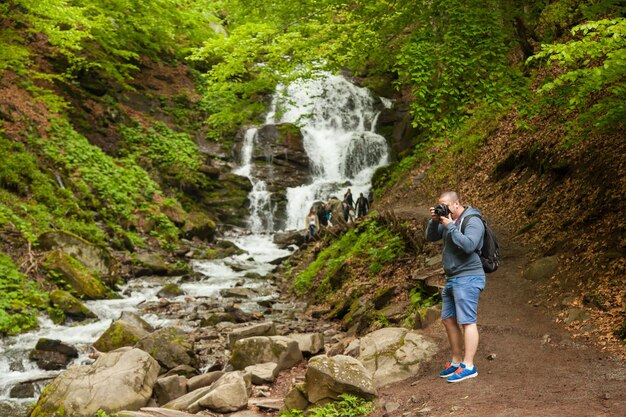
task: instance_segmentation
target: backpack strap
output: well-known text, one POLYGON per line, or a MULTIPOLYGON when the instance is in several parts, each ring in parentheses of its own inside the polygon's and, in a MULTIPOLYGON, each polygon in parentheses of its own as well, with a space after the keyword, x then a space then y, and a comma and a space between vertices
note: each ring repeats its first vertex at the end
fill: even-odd
POLYGON ((473 217, 477 217, 481 219, 482 222, 482 217, 478 214, 471 214, 465 217, 464 217, 461 223, 461 233, 463 233, 464 235, 465 228, 467 224, 467 221, 465 220, 468 220, 473 217))

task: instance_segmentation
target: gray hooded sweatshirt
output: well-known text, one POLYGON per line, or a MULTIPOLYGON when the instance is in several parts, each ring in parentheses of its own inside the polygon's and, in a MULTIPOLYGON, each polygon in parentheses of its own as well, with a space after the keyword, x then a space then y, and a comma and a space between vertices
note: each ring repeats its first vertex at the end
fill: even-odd
POLYGON ((461 233, 461 225, 464 218, 471 214, 481 214, 480 210, 467 206, 459 218, 445 227, 440 223, 436 223, 431 219, 428 224, 426 231, 426 240, 434 242, 442 238, 444 243, 443 254, 443 267, 447 278, 453 278, 461 276, 480 275, 485 275, 478 252, 483 245, 484 225, 481 219, 477 217, 472 217, 466 221, 464 233, 461 233))

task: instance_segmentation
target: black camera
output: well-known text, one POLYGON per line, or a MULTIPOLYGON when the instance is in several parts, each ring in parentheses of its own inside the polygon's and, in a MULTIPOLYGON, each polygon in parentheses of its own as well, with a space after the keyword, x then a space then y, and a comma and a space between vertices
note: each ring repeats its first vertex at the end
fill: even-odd
POLYGON ((443 204, 438 204, 434 209, 435 214, 440 217, 447 217, 450 213, 450 211, 447 205, 443 204))

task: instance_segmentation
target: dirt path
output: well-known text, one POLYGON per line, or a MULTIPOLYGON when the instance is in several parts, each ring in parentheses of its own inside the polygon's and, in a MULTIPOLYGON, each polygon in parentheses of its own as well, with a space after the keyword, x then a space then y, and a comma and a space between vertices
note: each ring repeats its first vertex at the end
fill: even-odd
POLYGON ((527 261, 524 249, 501 235, 501 240, 505 242, 503 249, 504 265, 495 273, 489 275, 479 306, 479 326, 481 339, 476 361, 479 377, 455 384, 448 383, 436 375, 449 356, 447 339, 441 323, 436 323, 426 331, 439 342, 441 349, 432 362, 425 364, 414 378, 380 389, 380 405, 392 408, 398 403, 399 409, 390 412, 378 411, 373 416, 514 416, 626 416, 626 364, 608 357, 596 349, 572 341, 567 332, 551 319, 552 315, 541 307, 536 307, 529 303, 534 294, 533 285, 522 277, 522 270, 527 261), (489 354, 495 354, 495 360, 486 359, 489 354))

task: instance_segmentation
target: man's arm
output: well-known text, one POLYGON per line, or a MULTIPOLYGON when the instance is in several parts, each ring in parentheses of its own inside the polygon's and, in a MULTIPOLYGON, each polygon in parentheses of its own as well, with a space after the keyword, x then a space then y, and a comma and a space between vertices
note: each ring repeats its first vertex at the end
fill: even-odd
POLYGON ((440 222, 436 222, 431 219, 428 223, 425 234, 425 237, 427 241, 433 242, 441 239, 443 235, 443 227, 440 222))
POLYGON ((459 247, 466 253, 469 254, 477 250, 484 232, 484 225, 482 220, 478 217, 469 218, 465 227, 465 233, 461 233, 460 227, 457 227, 453 222, 448 224, 448 233, 450 234, 452 242, 459 247))

